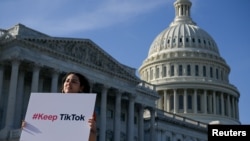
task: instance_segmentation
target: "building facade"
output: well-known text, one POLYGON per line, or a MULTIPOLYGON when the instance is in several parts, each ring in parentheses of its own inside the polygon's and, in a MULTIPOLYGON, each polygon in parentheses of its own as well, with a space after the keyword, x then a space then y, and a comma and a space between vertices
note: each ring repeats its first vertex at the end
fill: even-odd
POLYGON ((21 122, 24 118, 28 103, 29 97, 31 92, 60 92, 61 80, 64 74, 69 71, 75 71, 86 75, 90 81, 92 92, 98 94, 96 102, 97 119, 108 119, 98 121, 99 128, 98 133, 100 141, 109 138, 109 134, 115 137, 111 138, 127 138, 130 140, 138 135, 143 136, 143 110, 147 107, 154 107, 154 100, 158 98, 157 92, 153 91, 153 86, 146 83, 142 83, 135 75, 135 70, 121 64, 115 60, 90 40, 50 37, 26 27, 23 25, 19 24, 8 30, 1 30, 1 49, 0 58, 1 62, 0 71, 0 88, 1 92, 0 107, 0 128, 1 130, 0 135, 1 139, 12 138, 18 137, 21 125, 21 122), (117 119, 121 114, 122 120, 117 119), (112 124, 106 125, 112 120, 112 124), (137 124, 134 124, 135 117, 137 124))
POLYGON ((204 31, 196 26, 189 16, 190 12, 191 2, 187 0, 178 0, 175 2, 176 14, 177 14, 175 19, 168 29, 164 30, 154 41, 149 51, 149 55, 140 68, 140 78, 136 76, 135 69, 121 64, 92 41, 88 39, 84 39, 61 37, 52 37, 21 24, 18 24, 11 28, 0 30, 0 141, 18 141, 21 133, 21 123, 25 116, 31 92, 52 93, 61 91, 62 78, 68 71, 75 71, 84 74, 89 80, 91 84, 91 92, 97 94, 95 109, 97 116, 97 141, 207 141, 207 124, 216 121, 228 123, 239 124, 238 113, 238 106, 239 94, 236 88, 228 82, 228 77, 230 69, 221 56, 215 43, 209 35, 204 31), (191 43, 194 37, 195 43, 191 43))
POLYGON ((25 116, 26 110, 28 105, 30 93, 35 92, 45 93, 50 92, 60 92, 62 78, 68 71, 75 71, 84 74, 91 81, 91 93, 97 93, 97 98, 95 108, 97 115, 98 137, 98 141, 105 141, 114 140, 129 141, 133 140, 140 141, 144 141, 145 133, 145 124, 147 124, 148 130, 147 136, 154 140, 155 136, 155 125, 153 117, 157 111, 155 106, 155 102, 159 97, 155 90, 154 86, 146 82, 140 80, 135 74, 135 69, 129 67, 121 64, 90 40, 84 39, 66 38, 52 37, 29 28, 21 24, 15 26, 6 30, 1 30, 0 45, 0 123, 0 141, 13 140, 18 140, 21 133, 21 123, 25 116), (144 119, 145 110, 149 111, 149 125, 144 119))

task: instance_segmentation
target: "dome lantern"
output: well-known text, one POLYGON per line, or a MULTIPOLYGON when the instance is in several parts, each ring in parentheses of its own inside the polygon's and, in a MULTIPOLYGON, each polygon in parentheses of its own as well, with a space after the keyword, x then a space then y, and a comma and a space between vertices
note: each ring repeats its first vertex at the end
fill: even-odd
POLYGON ((196 23, 192 21, 192 19, 190 15, 191 11, 190 13, 190 9, 192 5, 192 3, 188 0, 178 0, 174 3, 175 11, 175 17, 174 21, 169 25, 172 26, 173 26, 177 24, 183 23, 187 23, 196 25, 196 23))

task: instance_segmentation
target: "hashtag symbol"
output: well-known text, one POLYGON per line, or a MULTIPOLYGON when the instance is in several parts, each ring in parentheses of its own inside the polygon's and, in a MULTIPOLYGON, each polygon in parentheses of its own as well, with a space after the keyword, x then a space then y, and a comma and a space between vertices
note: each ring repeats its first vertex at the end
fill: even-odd
POLYGON ((38 114, 37 113, 33 114, 33 115, 32 119, 36 120, 38 116, 38 114))

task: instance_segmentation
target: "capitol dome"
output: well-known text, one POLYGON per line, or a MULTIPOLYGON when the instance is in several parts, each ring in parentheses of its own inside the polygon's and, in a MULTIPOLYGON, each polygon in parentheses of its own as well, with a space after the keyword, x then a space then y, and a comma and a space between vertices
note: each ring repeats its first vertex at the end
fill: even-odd
POLYGON ((205 31, 199 27, 195 24, 185 23, 185 21, 180 22, 182 23, 177 24, 173 24, 169 27, 161 32, 155 39, 151 45, 148 56, 149 58, 152 57, 162 54, 167 53, 179 51, 191 51, 189 52, 197 51, 212 54, 210 55, 215 55, 218 57, 220 56, 219 53, 217 46, 215 42, 211 36, 205 31))
POLYGON ((158 55, 165 54, 172 52, 181 52, 185 51, 190 52, 202 52, 207 54, 208 53, 212 55, 217 55, 215 56, 220 57, 218 49, 216 43, 212 37, 204 30, 198 26, 197 26, 195 22, 193 22, 190 16, 190 9, 192 4, 190 1, 186 0, 177 0, 174 4, 176 8, 176 16, 174 20, 170 25, 170 26, 161 32, 155 39, 151 45, 150 50, 149 48, 148 58, 154 57, 158 55))
POLYGON ((152 84, 156 85, 156 89, 160 97, 156 104, 158 108, 171 113, 177 114, 203 122, 207 123, 211 123, 214 121, 218 121, 222 124, 240 124, 239 119, 239 113, 238 104, 240 95, 236 87, 229 82, 230 67, 228 66, 226 62, 220 55, 219 50, 215 41, 208 33, 197 25, 191 18, 190 11, 192 3, 188 0, 177 0, 174 2, 175 12, 175 17, 172 23, 157 36, 153 41, 150 47, 147 58, 143 62, 139 70, 139 74, 141 79, 152 84))

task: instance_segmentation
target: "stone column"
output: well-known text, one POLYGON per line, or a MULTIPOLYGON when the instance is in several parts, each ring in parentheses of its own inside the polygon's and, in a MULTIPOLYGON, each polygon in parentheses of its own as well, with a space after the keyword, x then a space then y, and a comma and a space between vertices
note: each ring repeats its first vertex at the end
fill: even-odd
POLYGON ((0 103, 1 101, 1 97, 3 90, 2 91, 3 84, 4 74, 3 76, 4 72, 4 68, 2 64, 0 62, 0 103))
POLYGON ((159 78, 163 78, 163 66, 161 65, 159 65, 159 78))
POLYGON ((197 114, 197 89, 195 89, 194 92, 194 112, 193 110, 194 114, 197 114))
POLYGON ((225 116, 223 115, 225 115, 224 106, 224 95, 222 91, 220 96, 221 98, 221 115, 225 116))
POLYGON ((230 96, 231 95, 227 94, 227 105, 228 117, 231 117, 231 109, 230 96))
POLYGON ((170 102, 171 104, 170 99, 170 94, 167 93, 167 90, 165 90, 166 94, 166 102, 167 108, 167 112, 170 112, 170 102))
POLYGON ((167 90, 163 90, 164 96, 163 95, 164 101, 164 111, 168 111, 167 108, 168 110, 168 106, 167 102, 168 104, 167 99, 167 90))
POLYGON ((18 79, 17 93, 16 110, 15 115, 16 119, 15 122, 15 126, 16 128, 20 128, 21 126, 21 121, 25 119, 24 118, 22 115, 23 104, 24 90, 24 81, 25 75, 24 71, 20 71, 18 79))
POLYGON ((51 92, 55 92, 53 93, 58 92, 58 84, 59 72, 57 70, 53 70, 52 77, 51 91, 51 92))
POLYGON ((167 64, 167 77, 170 77, 171 65, 169 64, 167 64))
POLYGON ((31 89, 31 93, 34 92, 38 92, 38 88, 39 80, 40 67, 36 65, 34 65, 33 68, 32 83, 31 89))
POLYGON ((128 115, 129 113, 128 118, 128 125, 127 130, 128 128, 127 132, 128 130, 127 134, 128 132, 128 141, 133 141, 134 139, 134 114, 135 110, 134 112, 135 97, 133 94, 130 94, 129 97, 129 102, 128 115))
POLYGON ((162 106, 163 102, 162 104, 164 97, 164 95, 160 94, 159 93, 160 98, 157 100, 158 104, 157 104, 159 109, 162 109, 162 106))
POLYGON ((174 89, 174 114, 176 114, 178 110, 177 109, 177 91, 178 90, 174 89))
POLYGON ((5 125, 5 129, 9 130, 13 128, 13 125, 15 113, 16 94, 17 90, 17 84, 18 76, 20 61, 18 60, 12 60, 12 65, 11 74, 9 90, 9 95, 7 105, 7 109, 5 125))
MULTIPOLYGON (((4 101, 2 98, 1 100, 2 96, 1 96, 3 92, 3 88, 2 90, 3 86, 3 84, 4 76, 3 78, 4 74, 4 68, 2 64, 0 62, 0 103, 4 101)), ((3 118, 3 108, 2 110, 0 105, 0 127, 1 129, 1 125, 4 123, 3 118)))
POLYGON ((184 102, 183 100, 184 104, 184 113, 187 113, 187 89, 184 89, 184 102))
POLYGON ((100 123, 100 135, 99 137, 100 141, 105 141, 106 139, 106 114, 107 100, 107 96, 108 88, 107 86, 103 86, 102 92, 101 95, 101 111, 100 120, 101 118, 100 123))
POLYGON ((115 141, 119 141, 120 139, 120 126, 121 122, 120 124, 121 118, 121 99, 122 93, 118 90, 116 94, 115 107, 115 117, 114 132, 114 139, 115 141))
POLYGON ((151 108, 153 109, 150 109, 150 116, 151 114, 150 125, 151 125, 150 128, 150 141, 154 141, 155 139, 155 109, 151 108))
POLYGON ((144 120, 143 116, 144 112, 144 105, 140 105, 139 114, 139 140, 137 141, 144 141, 144 120))
POLYGON ((216 108, 217 110, 216 105, 216 98, 215 91, 213 91, 213 114, 217 115, 216 114, 216 108))
POLYGON ((235 102, 236 102, 236 106, 235 104, 236 108, 236 118, 239 119, 239 112, 238 101, 238 97, 235 102))
POLYGON ((209 113, 212 114, 213 114, 213 103, 212 98, 213 100, 212 95, 213 94, 209 94, 209 113))
POLYGON ((204 102, 204 114, 207 114, 207 90, 204 90, 204 96, 203 94, 204 98, 203 96, 204 102))
POLYGON ((232 114, 233 116, 231 117, 235 118, 235 97, 233 97, 232 100, 232 114))

